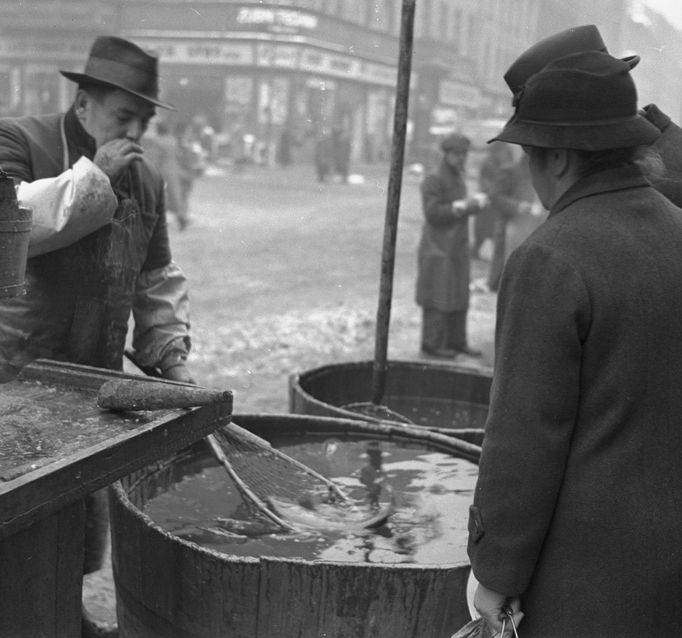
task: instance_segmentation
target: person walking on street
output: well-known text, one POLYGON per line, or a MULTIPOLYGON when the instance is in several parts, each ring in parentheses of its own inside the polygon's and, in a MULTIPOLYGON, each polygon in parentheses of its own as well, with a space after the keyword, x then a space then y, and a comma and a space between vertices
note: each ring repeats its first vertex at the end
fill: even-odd
MULTIPOLYGON (((15 180, 19 204, 33 209, 34 217, 26 274, 27 293, 20 297, 0 300, 0 382, 12 379, 29 361, 41 357, 121 371, 130 315, 134 318, 133 348, 140 365, 157 368, 164 378, 186 382, 193 381, 185 362, 190 348, 187 282, 180 268, 172 261, 164 207, 163 179, 144 159, 140 140, 157 107, 174 108, 158 99, 158 60, 128 40, 104 35, 94 41, 83 73, 60 71, 78 86, 74 101, 67 113, 0 119, 0 165, 15 180)), ((99 570, 103 559, 108 524, 106 494, 103 490, 87 497, 84 574, 99 570)), ((84 636, 94 631, 84 616, 84 636)))
MULTIPOLYGON (((486 155, 481 165, 479 173, 479 190, 490 196, 494 185, 497 181, 501 170, 514 162, 513 153, 510 146, 500 142, 489 145, 486 155)), ((474 219, 473 232, 472 257, 476 259, 480 258, 480 251, 486 239, 494 240, 495 234, 495 228, 498 216, 498 212, 494 202, 490 200, 490 204, 479 212, 474 219)))
POLYGON ((682 259, 682 211, 651 186, 642 169, 641 157, 660 135, 659 129, 638 113, 636 88, 630 73, 631 65, 602 51, 586 51, 557 58, 529 77, 517 97, 515 114, 495 139, 520 145, 528 155, 532 182, 549 218, 507 259, 498 296, 494 377, 478 478, 470 514, 468 552, 478 585, 473 604, 493 631, 502 630, 501 614, 508 609, 524 638, 674 636, 679 626, 678 602, 682 599, 682 559, 677 548, 682 516, 676 502, 682 487, 679 459, 682 448, 682 395, 677 388, 682 372, 682 259))
POLYGON ((489 291, 497 292, 507 254, 507 226, 515 218, 531 215, 538 217, 543 213, 543 209, 538 202, 531 183, 527 157, 525 153, 520 159, 501 168, 486 194, 490 197, 490 208, 494 210, 496 214, 493 239, 493 253, 489 268, 487 287, 489 291))
POLYGON ((189 201, 183 180, 187 180, 183 173, 184 169, 182 165, 181 149, 178 140, 171 132, 167 124, 159 121, 156 125, 155 135, 145 135, 143 142, 144 154, 146 160, 153 165, 164 179, 165 187, 164 192, 167 212, 171 213, 176 217, 180 230, 184 230, 189 224, 189 201))
POLYGON ((348 183, 349 170, 351 151, 351 144, 350 137, 346 129, 342 126, 335 126, 332 130, 332 150, 334 170, 339 176, 342 183, 348 183))
POLYGON ((325 182, 327 178, 332 172, 333 168, 334 156, 333 141, 332 137, 326 128, 322 128, 315 139, 314 146, 314 161, 316 170, 316 174, 318 182, 325 182))
POLYGON ((425 219, 418 251, 418 266, 416 290, 416 303, 422 307, 422 323, 421 350, 425 356, 441 358, 452 358, 459 354, 475 357, 481 356, 481 352, 470 347, 467 340, 466 322, 469 304, 470 265, 469 216, 477 213, 486 202, 483 195, 468 197, 465 179, 465 165, 470 143, 469 138, 457 133, 452 133, 441 142, 442 160, 437 171, 426 176, 420 185, 423 212, 425 219))

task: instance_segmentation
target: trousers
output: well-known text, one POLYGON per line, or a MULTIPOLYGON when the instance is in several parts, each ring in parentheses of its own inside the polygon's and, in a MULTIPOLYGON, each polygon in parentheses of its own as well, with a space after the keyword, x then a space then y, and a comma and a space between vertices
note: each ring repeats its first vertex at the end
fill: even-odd
POLYGON ((445 312, 432 308, 424 307, 422 313, 422 348, 428 350, 435 350, 443 348, 461 350, 467 347, 466 323, 468 310, 445 312))

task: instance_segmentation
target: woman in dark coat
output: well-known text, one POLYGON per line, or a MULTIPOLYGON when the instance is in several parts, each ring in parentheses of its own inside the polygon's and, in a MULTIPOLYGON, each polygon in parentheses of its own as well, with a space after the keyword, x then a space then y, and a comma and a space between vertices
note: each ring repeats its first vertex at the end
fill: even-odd
POLYGON ((679 630, 679 602, 682 598, 682 552, 679 548, 682 434, 682 321, 682 212, 650 185, 636 162, 637 145, 650 145, 660 131, 637 113, 636 92, 627 63, 600 52, 585 52, 555 60, 527 81, 515 114, 498 139, 522 145, 528 153, 533 184, 550 217, 510 257, 504 271, 498 301, 495 368, 488 421, 470 523, 469 553, 479 586, 474 604, 489 625, 501 631, 500 610, 509 606, 524 638, 580 638, 674 636, 679 630))
POLYGON ((443 140, 441 146, 444 156, 437 171, 425 177, 421 185, 422 205, 425 218, 418 253, 418 271, 415 302, 423 308, 423 315, 421 349, 426 356, 451 358, 460 353, 479 357, 481 353, 469 347, 466 334, 466 323, 469 300, 470 261, 469 246, 469 215, 476 213, 480 208, 477 198, 467 198, 464 167, 469 147, 469 139, 459 134, 452 134, 443 140))

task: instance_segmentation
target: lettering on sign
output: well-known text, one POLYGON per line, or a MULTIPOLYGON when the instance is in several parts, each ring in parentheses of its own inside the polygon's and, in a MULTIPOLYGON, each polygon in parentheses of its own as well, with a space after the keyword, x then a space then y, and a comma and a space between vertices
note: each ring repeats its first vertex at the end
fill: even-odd
POLYGON ((255 25, 269 25, 273 27, 283 27, 291 29, 316 29, 318 25, 318 19, 315 15, 309 14, 294 10, 256 7, 241 7, 237 15, 237 22, 240 24, 255 25))
POLYGON ((163 63, 204 64, 235 64, 240 65, 253 63, 253 48, 249 43, 209 42, 190 42, 146 39, 137 39, 136 42, 141 46, 155 52, 163 63))

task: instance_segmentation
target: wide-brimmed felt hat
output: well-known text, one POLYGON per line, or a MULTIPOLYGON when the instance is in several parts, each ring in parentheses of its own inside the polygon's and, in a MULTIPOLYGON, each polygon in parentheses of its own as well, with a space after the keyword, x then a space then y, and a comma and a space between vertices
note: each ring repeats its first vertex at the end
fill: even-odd
POLYGON ((559 58, 528 79, 520 93, 515 112, 500 134, 492 139, 521 145, 594 151, 637 146, 650 144, 660 135, 660 131, 639 114, 637 108, 637 93, 628 63, 603 52, 587 51, 559 58))
POLYGON ((82 73, 60 70, 61 74, 68 79, 78 83, 93 82, 118 88, 166 109, 175 110, 174 106, 158 100, 158 58, 130 41, 114 36, 99 36, 94 42, 84 69, 82 73))
POLYGON ((440 146, 443 152, 453 151, 462 152, 468 152, 470 145, 470 140, 465 135, 458 133, 451 133, 442 140, 440 146))
MULTIPOLYGON (((528 79, 552 61, 572 54, 587 51, 600 51, 608 54, 607 48, 596 25, 582 25, 573 27, 547 37, 537 42, 520 55, 512 64, 504 75, 504 79, 513 94, 517 94, 528 79)), ((640 61, 639 56, 633 55, 621 59, 633 69, 640 61)))

